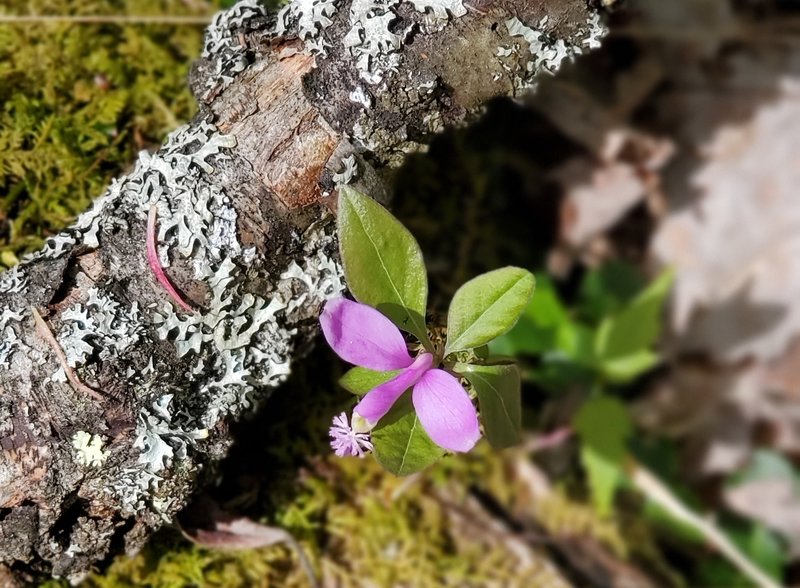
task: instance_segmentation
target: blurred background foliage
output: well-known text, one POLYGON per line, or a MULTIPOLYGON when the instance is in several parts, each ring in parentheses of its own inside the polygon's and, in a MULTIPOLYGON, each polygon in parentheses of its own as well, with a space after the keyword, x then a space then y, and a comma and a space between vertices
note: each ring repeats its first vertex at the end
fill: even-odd
MULTIPOLYGON (((483 442, 472 455, 453 457, 419 475, 401 480, 381 471, 371 460, 333 459, 326 445, 330 417, 351 404, 349 395, 335 385, 343 366, 327 351, 319 348, 305 363, 327 369, 300 370, 260 414, 238 425, 232 456, 220 466, 219 484, 209 492, 220 505, 242 516, 287 528, 299 541, 325 580, 336 586, 559 586, 566 585, 617 586, 621 578, 637 586, 748 586, 752 583, 711 547, 707 537, 640 492, 632 474, 639 465, 656 474, 674 496, 698 512, 714 509, 716 528, 778 584, 797 576, 790 543, 762 520, 737 514, 719 498, 725 490, 764 480, 800 481, 791 459, 768 443, 758 444, 735 471, 703 477, 686 475, 684 439, 644 427, 637 406, 654 383, 669 377, 672 359, 662 353, 666 329, 665 305, 679 272, 652 269, 643 251, 655 221, 644 205, 633 205, 602 230, 615 247, 601 256, 576 254, 566 270, 554 261, 565 211, 552 168, 585 157, 587 149, 546 117, 512 103, 497 103, 475 127, 446 132, 425 155, 412 155, 397 175, 396 210, 422 244, 431 270, 434 309, 471 275, 511 262, 535 271, 538 288, 522 320, 492 351, 517 358, 524 369, 524 445, 495 454, 483 442)), ((186 84, 187 69, 202 49, 202 26, 162 24, 0 24, 0 266, 8 267, 71 221, 114 177, 126 172, 140 149, 156 149, 169 131, 190 118, 196 109, 186 84)), ((135 558, 119 557, 85 581, 87 586, 307 586, 294 552, 282 546, 239 552, 213 551, 192 545, 173 527, 163 530, 135 558)), ((194 0, 0 0, 0 14, 207 15, 231 2, 194 0)), ((601 82, 591 99, 603 102, 612 78, 636 71, 637 50, 628 39, 612 39, 591 65, 601 82)), ((631 121, 653 115, 648 88, 631 107, 631 121)))

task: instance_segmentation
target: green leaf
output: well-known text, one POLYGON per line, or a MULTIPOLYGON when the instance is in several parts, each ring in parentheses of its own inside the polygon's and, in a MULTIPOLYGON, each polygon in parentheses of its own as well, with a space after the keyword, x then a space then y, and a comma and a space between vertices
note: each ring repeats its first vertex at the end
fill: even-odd
POLYGON ((373 444, 375 457, 379 464, 388 471, 401 477, 420 471, 433 464, 444 455, 444 450, 432 441, 422 427, 412 407, 410 396, 407 392, 395 404, 388 414, 381 419, 377 427, 372 431, 371 440, 373 444))
POLYGON ((341 254, 348 288, 357 300, 380 310, 400 328, 413 334, 422 342, 428 341, 424 317, 427 303, 427 275, 421 251, 417 242, 408 230, 384 208, 372 199, 346 186, 340 186, 338 206, 338 230, 341 254))
POLYGON ((633 431, 632 423, 626 407, 617 399, 607 396, 596 396, 586 401, 573 419, 573 427, 581 438, 581 460, 587 474, 594 504, 600 514, 604 516, 610 514, 615 492, 623 478, 623 463, 627 452, 626 441, 633 431))
POLYGON ((472 385, 478 396, 481 418, 487 439, 492 446, 498 448, 508 447, 519 443, 521 426, 521 412, 520 375, 516 365, 469 365, 461 372, 472 385))
POLYGON ((607 316, 621 311, 645 286, 644 278, 635 267, 627 263, 616 260, 612 260, 587 273, 581 283, 579 295, 579 307, 581 315, 594 324, 607 316))
POLYGON ((596 334, 595 347, 598 357, 605 360, 622 358, 649 348, 657 341, 661 328, 661 313, 664 301, 673 282, 673 273, 665 272, 652 283, 621 312, 602 321, 596 334))
POLYGON ((520 319, 510 331, 494 340, 490 344, 490 348, 493 354, 515 356, 522 354, 533 355, 549 351, 556 347, 556 334, 560 326, 571 323, 566 309, 561 302, 550 279, 545 275, 536 276, 536 295, 532 297, 520 319))
POLYGON ((361 367, 353 367, 344 374, 339 380, 339 384, 348 391, 359 396, 363 395, 370 391, 379 385, 388 381, 400 373, 401 370, 388 371, 384 372, 376 371, 361 367))
POLYGON ((659 356, 650 350, 643 350, 620 358, 609 359, 602 361, 600 366, 608 381, 612 383, 625 383, 630 381, 653 368, 659 361, 659 356))
POLYGON ((587 326, 581 323, 575 322, 567 322, 560 325, 556 332, 555 343, 555 347, 574 362, 582 366, 587 366, 595 367, 596 359, 593 344, 595 333, 587 326))
MULTIPOLYGON (((785 567, 789 562, 789 556, 778 537, 761 525, 747 525, 735 524, 723 525, 718 524, 735 545, 741 549, 748 558, 779 585, 784 585, 784 576, 785 567)), ((739 570, 723 559, 712 559, 704 558, 699 561, 698 582, 708 586, 722 586, 734 588, 740 587, 744 588, 753 586, 752 581, 742 574, 739 570)))
POLYGON ((513 267, 506 267, 483 274, 462 285, 453 297, 448 314, 448 335, 445 351, 445 355, 455 352, 481 346, 510 330, 514 325, 527 305, 534 291, 535 281, 534 276, 524 269, 513 267))
POLYGON ((586 471, 590 486, 593 504, 601 516, 607 516, 611 514, 615 493, 622 480, 623 474, 620 463, 589 445, 582 445, 580 451, 581 462, 586 471))
POLYGON ((775 580, 782 584, 783 580, 784 567, 789 563, 789 557, 777 535, 767 529, 764 525, 754 524, 752 529, 738 543, 743 550, 758 566, 775 580))

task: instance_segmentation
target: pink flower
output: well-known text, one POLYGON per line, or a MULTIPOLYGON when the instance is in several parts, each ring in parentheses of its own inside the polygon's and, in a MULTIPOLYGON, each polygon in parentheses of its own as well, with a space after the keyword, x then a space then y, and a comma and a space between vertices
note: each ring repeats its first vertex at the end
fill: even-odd
POLYGON ((329 434, 331 438, 331 446, 334 450, 335 454, 340 457, 348 456, 353 456, 364 457, 366 452, 372 451, 373 446, 369 439, 369 434, 365 432, 357 432, 349 425, 346 413, 342 412, 339 416, 334 417, 332 425, 329 430, 329 434))
POLYGON ((467 393, 456 378, 442 369, 433 368, 434 358, 431 353, 422 353, 415 359, 409 355, 403 335, 389 319, 372 307, 338 297, 327 302, 320 318, 323 333, 329 345, 343 360, 362 367, 378 371, 402 370, 398 375, 367 393, 354 409, 354 419, 358 416, 374 427, 407 389, 412 388, 412 402, 422 426, 432 440, 441 447, 454 452, 465 452, 470 450, 480 437, 480 433, 476 411, 467 393))

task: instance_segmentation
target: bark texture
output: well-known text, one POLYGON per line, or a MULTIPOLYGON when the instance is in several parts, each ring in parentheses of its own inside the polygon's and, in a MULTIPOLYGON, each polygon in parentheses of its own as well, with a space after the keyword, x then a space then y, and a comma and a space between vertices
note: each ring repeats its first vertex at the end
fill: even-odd
POLYGON ((173 132, 158 153, 142 153, 132 172, 114 183, 71 228, 49 240, 43 249, 0 278, 0 561, 4 579, 55 575, 78 581, 91 567, 122 550, 135 552, 152 532, 179 511, 229 445, 228 425, 278 387, 311 344, 321 303, 345 290, 331 223, 332 198, 337 182, 350 182, 378 199, 388 200, 387 176, 406 153, 420 150, 439 129, 468 121, 488 99, 525 92, 539 74, 555 70, 561 62, 596 45, 604 27, 584 0, 478 0, 469 5, 459 0, 297 0, 275 15, 247 0, 216 17, 207 32, 205 49, 189 80, 201 108, 194 122, 173 132), (184 312, 155 278, 146 258, 147 216, 156 207, 156 237, 162 266, 194 311, 184 312))

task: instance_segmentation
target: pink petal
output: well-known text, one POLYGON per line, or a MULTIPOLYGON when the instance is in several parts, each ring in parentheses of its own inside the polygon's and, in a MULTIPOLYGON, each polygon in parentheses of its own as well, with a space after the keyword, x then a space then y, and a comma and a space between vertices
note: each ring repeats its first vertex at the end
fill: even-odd
POLYGON ((327 301, 320 317, 320 321, 323 333, 330 347, 344 360, 355 365, 378 371, 388 371, 408 367, 413 361, 408 352, 403 336, 400 331, 388 318, 372 307, 342 298, 337 298, 327 301))
POLYGON ((480 433, 476 410, 467 393, 455 377, 440 369, 434 369, 426 372, 413 388, 412 401, 421 424, 429 436, 437 445, 454 452, 465 452, 471 449, 480 437, 480 433))
POLYGON ((419 356, 410 367, 404 370, 393 379, 378 386, 366 394, 354 409, 354 412, 366 420, 373 427, 387 413, 402 394, 420 380, 432 364, 433 356, 426 353, 419 356))

